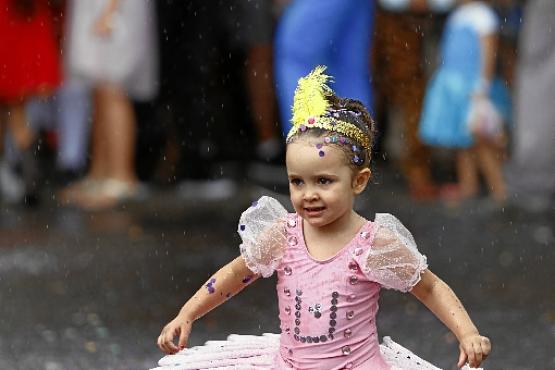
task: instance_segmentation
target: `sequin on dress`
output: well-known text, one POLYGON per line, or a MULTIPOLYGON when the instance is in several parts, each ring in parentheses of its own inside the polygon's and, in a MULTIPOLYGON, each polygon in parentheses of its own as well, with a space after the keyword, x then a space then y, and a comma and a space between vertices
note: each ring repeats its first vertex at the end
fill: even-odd
POLYGON ((317 260, 310 255, 304 241, 302 219, 296 214, 290 214, 273 198, 263 197, 243 214, 238 225, 242 240, 241 253, 249 269, 266 277, 276 273, 278 278, 277 289, 281 334, 265 334, 258 336, 233 334, 223 341, 209 341, 203 346, 184 349, 177 354, 162 357, 156 370, 217 369, 312 369, 333 370, 346 369, 369 370, 440 370, 387 337, 379 344, 375 320, 378 309, 379 292, 382 287, 407 292, 420 281, 420 274, 427 268, 426 257, 418 252, 412 235, 393 215, 379 213, 373 222, 367 222, 350 242, 328 260, 317 260))

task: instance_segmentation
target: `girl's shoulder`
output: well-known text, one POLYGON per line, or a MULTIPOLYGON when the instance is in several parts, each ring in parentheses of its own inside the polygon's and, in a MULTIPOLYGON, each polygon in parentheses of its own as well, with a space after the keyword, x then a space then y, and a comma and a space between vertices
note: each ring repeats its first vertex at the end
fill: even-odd
POLYGON ((459 6, 451 15, 448 22, 452 26, 471 26, 478 34, 482 35, 495 32, 498 26, 499 20, 497 15, 491 6, 481 1, 476 1, 459 6))

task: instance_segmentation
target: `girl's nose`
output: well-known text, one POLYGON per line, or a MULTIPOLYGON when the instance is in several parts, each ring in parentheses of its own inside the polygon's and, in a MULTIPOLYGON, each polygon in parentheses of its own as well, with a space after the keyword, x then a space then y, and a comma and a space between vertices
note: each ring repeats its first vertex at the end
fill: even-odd
POLYGON ((307 201, 312 201, 317 199, 318 197, 318 193, 314 189, 308 188, 307 188, 304 193, 304 200, 307 201))

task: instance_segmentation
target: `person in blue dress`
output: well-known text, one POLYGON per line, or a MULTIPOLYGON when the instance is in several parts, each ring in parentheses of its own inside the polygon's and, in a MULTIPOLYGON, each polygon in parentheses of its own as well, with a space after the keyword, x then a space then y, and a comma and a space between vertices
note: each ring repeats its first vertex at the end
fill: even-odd
POLYGON ((506 191, 501 169, 501 149, 505 140, 503 124, 508 121, 510 101, 505 87, 501 81, 495 78, 498 19, 491 7, 485 1, 463 0, 448 18, 442 38, 440 64, 427 89, 419 130, 419 134, 423 141, 430 145, 456 149, 456 169, 458 180, 457 185, 445 188, 444 195, 452 200, 460 200, 476 196, 479 191, 479 173, 483 175, 491 196, 496 202, 503 203, 506 198, 506 191))

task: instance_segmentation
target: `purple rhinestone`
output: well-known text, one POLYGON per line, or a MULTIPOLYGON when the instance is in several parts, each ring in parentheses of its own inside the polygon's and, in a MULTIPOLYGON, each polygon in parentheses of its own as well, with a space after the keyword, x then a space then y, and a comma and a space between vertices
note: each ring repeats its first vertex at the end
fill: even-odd
POLYGON ((324 140, 324 142, 329 144, 331 141, 330 137, 325 137, 324 140))
POLYGON ((318 143, 317 145, 316 143, 316 148, 319 149, 320 149, 324 146, 323 145, 322 143, 318 143))
POLYGON ((301 124, 299 128, 301 132, 305 132, 307 130, 307 126, 306 126, 303 124, 301 124))
POLYGON ((319 155, 320 157, 324 157, 325 156, 325 152, 321 150, 320 152, 319 150, 319 155))
POLYGON ((241 224, 240 226, 240 230, 243 231, 245 230, 246 226, 247 225, 241 224))

